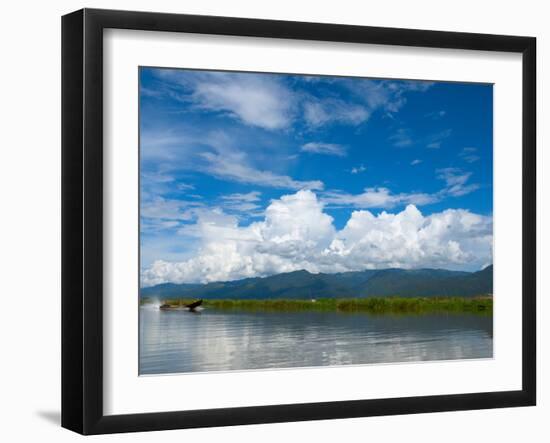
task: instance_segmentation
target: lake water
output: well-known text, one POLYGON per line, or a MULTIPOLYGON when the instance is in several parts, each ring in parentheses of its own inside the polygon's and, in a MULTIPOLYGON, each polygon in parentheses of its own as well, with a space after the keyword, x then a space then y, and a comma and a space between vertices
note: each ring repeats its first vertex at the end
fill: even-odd
POLYGON ((206 309, 199 313, 183 311, 161 311, 151 306, 142 306, 140 310, 140 374, 152 374, 323 366, 438 360, 491 358, 493 354, 493 320, 491 316, 464 314, 389 315, 371 315, 363 313, 314 312, 252 312, 206 309))

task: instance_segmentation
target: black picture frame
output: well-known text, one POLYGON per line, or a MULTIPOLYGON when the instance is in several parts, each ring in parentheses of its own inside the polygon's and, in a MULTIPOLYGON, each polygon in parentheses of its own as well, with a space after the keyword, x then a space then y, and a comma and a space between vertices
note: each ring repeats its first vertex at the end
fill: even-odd
POLYGON ((62 21, 62 426, 82 434, 96 434, 342 418, 536 405, 536 38, 525 37, 417 30, 190 15, 84 9, 63 16, 62 21), (510 391, 313 403, 117 415, 103 415, 103 302, 102 298, 103 234, 102 224, 103 158, 103 30, 108 28, 307 40, 509 52, 522 54, 523 78, 522 117, 523 189, 522 276, 522 390, 510 391))

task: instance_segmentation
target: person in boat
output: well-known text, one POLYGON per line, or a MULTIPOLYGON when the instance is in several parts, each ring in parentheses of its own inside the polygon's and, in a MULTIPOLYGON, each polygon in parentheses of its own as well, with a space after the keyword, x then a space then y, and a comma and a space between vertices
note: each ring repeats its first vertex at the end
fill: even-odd
MULTIPOLYGON (((189 304, 184 305, 184 307, 189 309, 189 311, 195 312, 195 309, 200 306, 203 302, 202 298, 199 300, 189 304)), ((166 303, 165 303, 161 305, 160 305, 159 309, 164 310, 173 310, 182 309, 181 306, 177 306, 166 303)))
POLYGON ((194 302, 186 305, 187 309, 188 307, 190 311, 193 311, 203 303, 203 300, 201 299, 199 300, 194 302))

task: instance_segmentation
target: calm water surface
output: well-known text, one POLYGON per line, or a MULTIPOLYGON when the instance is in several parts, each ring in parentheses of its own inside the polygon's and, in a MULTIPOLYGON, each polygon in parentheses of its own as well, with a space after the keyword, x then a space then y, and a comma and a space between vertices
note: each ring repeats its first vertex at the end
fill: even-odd
POLYGON ((151 306, 142 306, 140 310, 140 374, 149 374, 320 366, 455 359, 489 358, 493 356, 492 316, 465 314, 438 314, 397 316, 391 315, 371 315, 362 313, 314 312, 250 312, 207 309, 199 313, 180 311, 161 311, 151 306))

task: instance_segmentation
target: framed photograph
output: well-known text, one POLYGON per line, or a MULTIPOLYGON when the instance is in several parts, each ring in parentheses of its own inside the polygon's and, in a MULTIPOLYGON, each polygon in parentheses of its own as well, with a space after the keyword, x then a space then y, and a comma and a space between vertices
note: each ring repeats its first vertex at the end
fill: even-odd
POLYGON ((536 278, 535 38, 233 18, 84 9, 62 17, 62 426, 83 434, 93 434, 536 405, 536 278))

